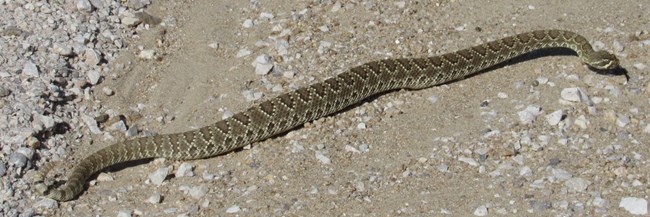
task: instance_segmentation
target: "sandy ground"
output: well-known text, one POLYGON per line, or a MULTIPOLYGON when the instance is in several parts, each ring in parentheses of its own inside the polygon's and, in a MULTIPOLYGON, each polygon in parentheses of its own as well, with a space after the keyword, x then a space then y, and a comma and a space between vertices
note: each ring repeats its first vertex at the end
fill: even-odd
MULTIPOLYGON (((213 158, 193 161, 195 177, 170 177, 161 187, 146 183, 148 174, 167 165, 177 167, 181 162, 158 161, 114 167, 106 171, 115 180, 93 182, 76 201, 60 204, 59 215, 91 216, 114 216, 120 212, 156 216, 215 216, 219 215, 264 216, 302 216, 316 213, 327 216, 351 216, 436 215, 469 216, 486 207, 489 215, 542 216, 622 216, 630 213, 618 206, 622 197, 648 198, 650 134, 642 132, 648 123, 648 70, 632 67, 637 63, 650 64, 648 49, 635 34, 648 29, 649 3, 643 0, 615 1, 466 1, 325 1, 230 1, 195 0, 191 1, 155 1, 146 11, 166 19, 166 26, 154 26, 129 41, 130 47, 111 65, 115 68, 97 88, 109 87, 117 91, 112 97, 100 94, 87 105, 104 110, 113 109, 126 116, 129 124, 148 132, 173 133, 201 127, 221 119, 225 112, 239 112, 256 102, 246 100, 242 92, 247 90, 264 94, 260 101, 301 86, 316 82, 368 61, 387 58, 433 56, 522 32, 539 29, 564 29, 579 33, 618 55, 631 77, 599 75, 584 67, 576 56, 544 56, 493 70, 466 80, 417 91, 398 91, 379 96, 338 114, 317 120, 291 132, 254 144, 249 148, 213 158), (559 103, 560 91, 571 87, 582 87, 590 97, 605 99, 594 107, 599 111, 592 114, 584 103, 559 103), (589 121, 584 129, 574 125, 562 130, 547 124, 544 117, 555 110, 564 110, 567 124, 583 115, 589 121), (256 75, 251 63, 260 54, 271 54, 280 74, 256 75), (586 189, 572 190, 564 180, 553 180, 555 167, 590 182, 586 189), (533 124, 521 124, 517 113, 530 105, 540 105, 542 112, 533 124), (290 30, 287 55, 279 54, 274 43, 279 30, 290 30), (157 51, 160 60, 139 60, 137 46, 157 51), (615 121, 622 114, 632 119, 628 125, 621 127, 615 121), (153 204, 145 201, 157 192, 163 196, 162 202, 153 204), (192 196, 187 189, 203 189, 206 195, 192 196), (542 76, 555 85, 533 84, 542 76), (332 161, 328 165, 315 156, 320 152, 332 161), (253 54, 237 58, 236 53, 247 48, 253 54), (248 29, 241 26, 247 18, 255 24, 248 29), (607 91, 606 84, 619 91, 618 95, 607 91), (203 173, 216 174, 214 179, 203 178, 203 173), (273 14, 272 18, 260 17, 263 12, 273 14), (295 76, 283 76, 286 71, 293 71, 295 76), (602 151, 614 146, 614 153, 602 151), (217 50, 207 45, 217 42, 217 50), (332 44, 323 48, 322 41, 332 44)), ((72 151, 77 159, 114 142, 87 136, 72 151)))

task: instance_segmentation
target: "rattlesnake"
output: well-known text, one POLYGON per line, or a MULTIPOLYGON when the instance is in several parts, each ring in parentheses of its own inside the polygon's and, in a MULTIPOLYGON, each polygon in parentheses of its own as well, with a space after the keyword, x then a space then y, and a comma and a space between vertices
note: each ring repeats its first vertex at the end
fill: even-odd
POLYGON ((583 62, 596 69, 609 70, 618 67, 618 60, 614 55, 604 51, 594 51, 588 41, 582 36, 572 32, 560 30, 539 30, 504 38, 455 52, 427 58, 389 59, 370 62, 353 68, 329 79, 281 95, 263 102, 233 116, 202 128, 186 132, 137 138, 109 146, 90 155, 77 164, 69 175, 66 184, 58 189, 50 190, 42 182, 50 168, 44 167, 34 178, 42 193, 55 200, 66 201, 73 199, 83 190, 83 185, 92 174, 110 165, 133 160, 164 157, 170 159, 195 159, 215 156, 270 137, 305 123, 341 110, 372 95, 394 89, 421 89, 457 80, 520 55, 543 48, 568 48, 576 52, 583 62))

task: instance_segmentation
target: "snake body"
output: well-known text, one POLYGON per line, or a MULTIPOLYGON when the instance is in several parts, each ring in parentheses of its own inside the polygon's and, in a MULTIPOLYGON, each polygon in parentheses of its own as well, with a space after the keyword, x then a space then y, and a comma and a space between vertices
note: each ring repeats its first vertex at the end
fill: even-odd
MULTIPOLYGON (((618 61, 615 55, 602 51, 595 51, 584 37, 572 32, 560 30, 539 30, 512 36, 454 52, 432 57, 400 59, 387 59, 365 63, 326 80, 278 96, 253 106, 228 118, 198 129, 174 134, 168 134, 137 138, 114 144, 95 152, 79 162, 69 174, 66 184, 57 189, 43 190, 46 196, 59 201, 67 201, 76 197, 83 189, 83 185, 91 175, 108 166, 127 161, 152 158, 184 159, 182 160, 205 158, 225 153, 254 142, 262 140, 305 123, 341 110, 370 96, 383 92, 396 89, 421 89, 457 80, 520 55, 543 48, 567 48, 575 51, 584 63, 596 69, 607 70, 618 67, 618 61)), ((47 175, 47 169, 42 169, 41 176, 47 175)))

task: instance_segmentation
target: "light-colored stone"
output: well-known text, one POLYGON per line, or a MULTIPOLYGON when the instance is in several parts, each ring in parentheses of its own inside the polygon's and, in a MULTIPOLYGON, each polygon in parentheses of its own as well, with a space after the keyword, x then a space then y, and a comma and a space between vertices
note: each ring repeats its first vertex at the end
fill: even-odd
POLYGON ((636 215, 647 215, 648 213, 648 204, 647 200, 643 198, 631 197, 622 197, 619 206, 627 211, 631 214, 636 215))
POLYGON ((518 115, 521 123, 524 124, 530 124, 534 122, 536 118, 540 113, 542 108, 536 105, 530 105, 525 109, 521 111, 518 112, 518 115))
POLYGON ((575 178, 571 178, 566 181, 565 182, 565 186, 568 188, 569 192, 585 192, 588 186, 591 185, 591 182, 587 180, 582 178, 577 177, 575 178))
POLYGON ((559 109, 561 110, 557 110, 547 115, 546 116, 547 123, 552 126, 555 126, 559 124, 559 123, 562 119, 564 115, 564 114, 563 110, 559 109))
POLYGON ((28 76, 33 77, 38 77, 40 73, 40 72, 36 64, 35 63, 31 61, 27 61, 23 66, 22 73, 28 76))
POLYGON ((91 3, 87 0, 77 0, 76 2, 76 6, 79 11, 87 13, 92 12, 93 9, 91 3))
POLYGON ((160 168, 155 171, 149 175, 149 180, 150 180, 152 184, 159 186, 162 185, 162 184, 167 177, 171 169, 168 167, 163 167, 165 168, 160 168))

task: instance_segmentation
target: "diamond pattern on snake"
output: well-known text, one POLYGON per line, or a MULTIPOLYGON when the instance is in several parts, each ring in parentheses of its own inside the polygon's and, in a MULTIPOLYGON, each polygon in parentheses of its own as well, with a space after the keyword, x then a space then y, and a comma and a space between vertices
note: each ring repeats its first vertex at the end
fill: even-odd
POLYGON ((66 184, 56 189, 52 189, 43 182, 51 167, 45 166, 34 176, 37 190, 48 197, 60 201, 70 201, 82 193, 84 184, 90 176, 102 169, 118 163, 142 159, 163 158, 178 160, 200 159, 219 155, 289 130, 297 126, 341 110, 370 96, 390 90, 401 89, 421 89, 458 80, 518 56, 544 48, 567 48, 573 50, 586 65, 598 70, 609 70, 617 68, 619 63, 615 55, 604 51, 595 51, 587 40, 582 36, 573 32, 561 30, 538 30, 508 37, 454 52, 432 57, 418 58, 387 59, 370 62, 354 67, 332 78, 278 96, 253 106, 228 118, 198 129, 179 133, 137 138, 108 146, 88 156, 75 165, 68 175, 66 184))

